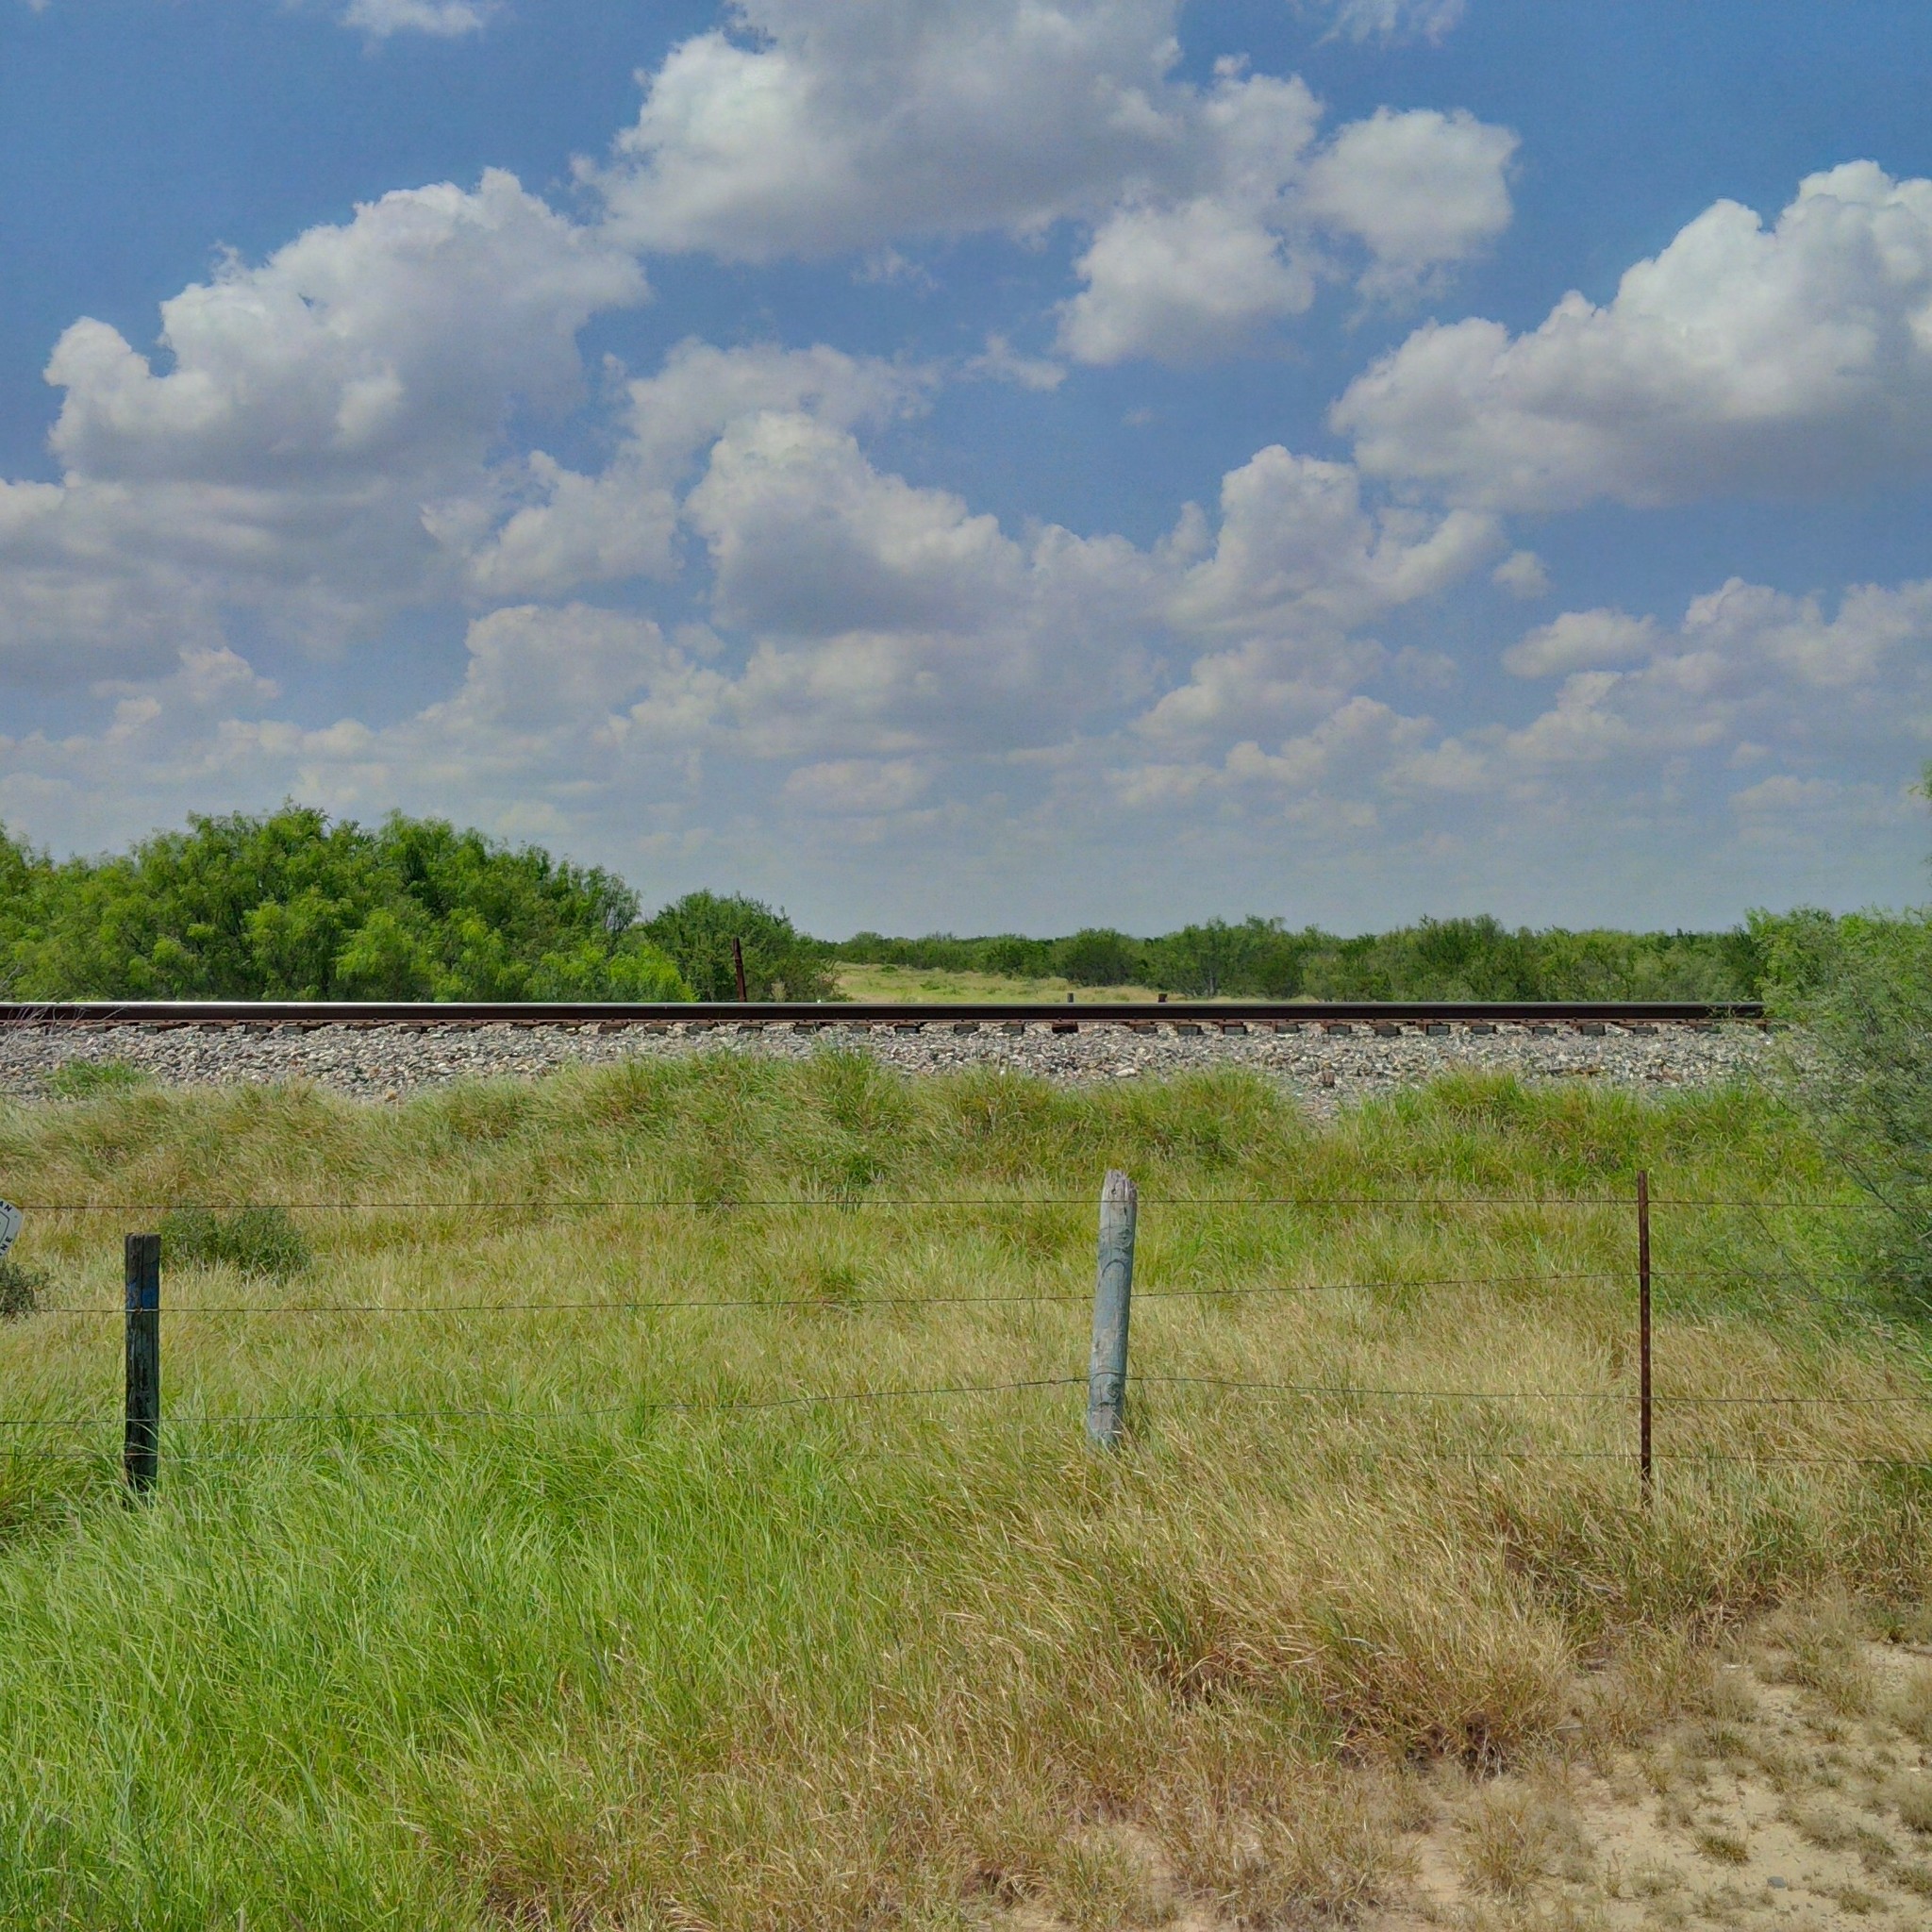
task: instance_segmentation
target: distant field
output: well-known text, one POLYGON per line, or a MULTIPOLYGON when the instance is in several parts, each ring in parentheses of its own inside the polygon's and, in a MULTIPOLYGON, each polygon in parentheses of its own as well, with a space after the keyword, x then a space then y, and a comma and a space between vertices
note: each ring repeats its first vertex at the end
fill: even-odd
MULTIPOLYGON (((1834 1187, 1810 1144, 1764 1098, 1724 1091, 1661 1102, 1462 1079, 1313 1128, 1273 1089, 1233 1074, 1066 1093, 1006 1074, 902 1080, 858 1055, 789 1065, 718 1057, 455 1090, 385 1110, 292 1090, 135 1091, 0 1109, 0 1177, 25 1203, 358 1203, 296 1211, 315 1262, 286 1283, 210 1265, 167 1272, 162 1482, 150 1507, 123 1508, 116 1484, 121 1234, 155 1209, 29 1217, 20 1258, 51 1274, 56 1309, 0 1324, 0 1380, 9 1424, 104 1419, 88 1429, 8 1427, 0 1451, 0 1924, 142 1926, 791 1928, 1275 1924, 1376 1914, 1408 1899, 1425 1828, 1453 1878, 1468 1845, 1489 1845, 1446 1924, 1507 1924, 1562 1866, 1543 1815, 1466 1775, 1513 1766, 1541 1792, 1703 1705, 1713 1638, 1781 1604, 1851 1595, 1802 1657, 1820 1684, 1872 1615, 1907 1616, 1932 1565, 1923 1476, 1883 1457, 1926 1455, 1932 1415, 1916 1358, 1833 1290, 1835 1240, 1834 1187), (1080 1435, 1098 1183, 1111 1162, 1143 1189, 1129 1446, 1098 1459, 1080 1435), (1663 1197, 1745 1199, 1761 1210, 1658 1209, 1659 1386, 1717 1402, 1663 1409, 1656 1507, 1637 1496, 1630 1188, 1644 1164, 1663 1197)), ((1842 1782, 1848 1731, 1818 1775, 1842 1782)))
POLYGON ((1064 1003, 1071 992, 1075 1003, 1114 1002, 1155 1002, 1159 995, 1144 986, 1076 987, 1061 976, 1019 977, 985 973, 841 962, 834 969, 840 996, 850 1000, 957 1002, 967 1001, 1040 1001, 1064 1003))

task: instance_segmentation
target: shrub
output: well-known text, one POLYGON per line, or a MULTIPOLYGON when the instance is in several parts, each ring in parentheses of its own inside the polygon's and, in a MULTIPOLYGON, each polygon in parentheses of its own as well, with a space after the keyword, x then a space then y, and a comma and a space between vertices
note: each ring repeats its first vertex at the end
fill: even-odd
POLYGON ((187 1206, 172 1209, 161 1220, 162 1262, 168 1266, 231 1266, 246 1275, 284 1278, 307 1269, 312 1257, 306 1239, 285 1210, 278 1207, 246 1207, 225 1218, 204 1207, 187 1206))
POLYGON ((1134 973, 1141 948, 1124 934, 1111 929, 1087 928, 1061 941, 1056 948, 1057 961, 1063 975, 1075 985, 1110 986, 1125 984, 1134 973))
POLYGON ((1861 1231, 1859 1259, 1868 1277, 1890 1299, 1932 1314, 1932 919, 1922 912, 1898 919, 1859 917, 1805 930, 1802 952, 1774 990, 1774 1008, 1805 1024, 1795 1066, 1796 1094, 1834 1158, 1864 1191, 1874 1211, 1861 1231))
POLYGON ((817 1001, 836 996, 826 947, 798 932, 790 918, 757 900, 696 891, 666 907, 641 927, 641 936, 672 960, 694 997, 706 1001, 731 1001, 738 997, 733 941, 741 941, 750 1000, 817 1001))

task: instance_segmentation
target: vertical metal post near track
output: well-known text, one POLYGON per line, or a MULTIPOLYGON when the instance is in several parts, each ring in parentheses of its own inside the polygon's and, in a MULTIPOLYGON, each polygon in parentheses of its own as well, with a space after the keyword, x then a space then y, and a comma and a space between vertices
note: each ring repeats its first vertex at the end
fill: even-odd
POLYGON ((1652 1283, 1648 1177, 1647 1171, 1639 1171, 1637 1179, 1640 1358, 1640 1464, 1641 1497, 1646 1506, 1651 1501, 1653 1487, 1652 1283))
POLYGON ((125 1239, 125 1409, 124 1473, 130 1502, 152 1491, 158 1476, 160 1410, 159 1312, 160 1239, 157 1234, 129 1234, 125 1239))
POLYGON ((741 939, 734 937, 732 945, 738 1001, 741 1004, 748 1002, 746 974, 743 958, 741 939))
POLYGON ((1108 1170, 1104 1180, 1100 1202, 1098 1260, 1086 1424, 1089 1441, 1103 1450, 1116 1447, 1122 1434, 1124 1417, 1134 1250, 1137 1216, 1137 1191, 1131 1178, 1122 1171, 1108 1170))

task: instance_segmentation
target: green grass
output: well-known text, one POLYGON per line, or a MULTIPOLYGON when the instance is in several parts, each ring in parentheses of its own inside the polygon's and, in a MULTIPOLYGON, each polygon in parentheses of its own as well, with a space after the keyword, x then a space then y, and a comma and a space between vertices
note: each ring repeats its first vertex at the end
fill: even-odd
POLYGON ((1130 1826, 1181 1890, 1236 1918, 1357 1911, 1400 1883, 1392 1789, 1431 1754, 1492 1764, 1534 1750, 1567 1719, 1576 1670, 1836 1585, 1900 1604, 1921 1595, 1932 1541, 1921 1476, 1891 1465, 1747 1459, 1924 1454, 1932 1430, 1914 1339, 1876 1324, 1849 1293, 1810 1300, 1760 1278, 1832 1279, 1841 1217, 1777 1205, 1833 1191, 1812 1148, 1768 1101, 1728 1092, 1663 1102, 1461 1080, 1313 1129, 1262 1082, 1229 1075, 1074 1094, 995 1074, 911 1082, 833 1054, 795 1066, 709 1056, 364 1108, 306 1091, 128 1091, 0 1112, 0 1177, 10 1199, 135 1211, 30 1213, 21 1255, 50 1274, 49 1307, 0 1328, 8 1418, 102 1417, 91 1430, 0 1433, 0 1924, 139 1927, 958 1925, 1018 1900, 1094 1924, 1141 1911, 1147 1875, 1106 1831, 1130 1826), (291 1281, 219 1265, 167 1270, 162 1480, 149 1507, 122 1507, 115 1476, 121 1234, 174 1206, 293 1203, 312 1263, 291 1281), (1084 1448, 1076 1387, 769 1408, 799 1391, 950 1388, 1083 1374, 1097 1186, 1111 1163, 1141 1186, 1131 1442, 1105 1461, 1084 1448), (1905 1397, 1898 1407, 1665 1409, 1657 1507, 1636 1496, 1631 1181, 1642 1165, 1659 1196, 1750 1198, 1763 1210, 1657 1209, 1660 1293, 1658 1385, 1666 1391, 1905 1397), (1557 1390, 1610 1398, 1565 1405, 1269 1398, 1160 1376, 1360 1388, 1557 1390), (1610 1204, 1543 1208, 1479 1204, 1524 1194, 1610 1204), (1383 1205, 1214 1206, 1265 1195, 1383 1205), (1187 1293, 1346 1283, 1326 1292, 1187 1293))
POLYGON ((957 1003, 996 1001, 1064 1003, 1071 992, 1076 1004, 1102 1002, 1154 1003, 1158 996, 1152 988, 1134 985, 1107 987, 1078 986, 1059 975, 1024 976, 981 972, 841 961, 834 965, 834 977, 840 998, 850 1001, 957 1003))

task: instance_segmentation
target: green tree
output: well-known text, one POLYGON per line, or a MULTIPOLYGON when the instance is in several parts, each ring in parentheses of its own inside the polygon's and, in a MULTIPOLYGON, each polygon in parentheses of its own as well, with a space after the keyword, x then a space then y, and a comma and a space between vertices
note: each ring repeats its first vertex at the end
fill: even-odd
POLYGON ((0 967, 19 997, 413 998, 506 1000, 558 996, 543 990, 567 983, 582 998, 688 998, 673 964, 636 929, 637 897, 613 874, 559 861, 537 848, 512 848, 443 822, 393 815, 374 830, 292 805, 268 816, 195 816, 186 830, 158 834, 121 857, 51 864, 0 838, 0 967))
POLYGON ((731 1001, 738 997, 732 941, 741 942, 748 995, 753 1000, 817 1001, 835 997, 829 949, 798 932, 790 918, 753 898, 693 891, 660 910, 641 927, 644 936, 672 960, 698 1000, 731 1001))
POLYGON ((1061 974, 1075 985, 1118 986, 1129 983, 1140 961, 1141 949, 1138 942, 1113 929, 1087 928, 1057 943, 1053 956, 1061 974))

